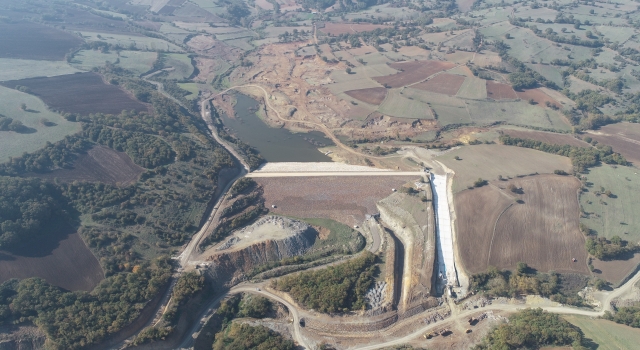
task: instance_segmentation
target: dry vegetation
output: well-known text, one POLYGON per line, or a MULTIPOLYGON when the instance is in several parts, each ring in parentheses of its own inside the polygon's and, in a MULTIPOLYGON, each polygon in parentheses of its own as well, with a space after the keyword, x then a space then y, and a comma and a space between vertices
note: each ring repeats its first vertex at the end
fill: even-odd
POLYGON ((455 96, 462 85, 466 77, 459 75, 448 74, 444 73, 436 76, 424 82, 413 85, 412 88, 414 88, 431 92, 455 96))
POLYGON ((389 64, 390 67, 400 71, 400 73, 387 76, 375 77, 374 80, 383 85, 386 85, 395 88, 417 83, 439 72, 453 68, 455 64, 449 62, 435 61, 411 61, 407 62, 401 62, 389 64))
POLYGON ((552 175, 544 175, 520 178, 508 181, 496 182, 488 189, 466 191, 456 196, 457 217, 460 224, 458 241, 465 266, 473 272, 485 271, 489 265, 512 270, 521 261, 543 272, 547 271, 589 273, 586 263, 587 255, 584 245, 585 238, 579 229, 579 207, 576 194, 581 184, 575 178, 552 175), (501 191, 500 195, 513 197, 511 202, 499 199, 490 191, 501 191), (489 242, 488 249, 478 249, 478 242, 489 242), (473 210, 472 206, 489 207, 485 210, 473 210), (512 184, 519 190, 513 192, 507 188, 512 184), (477 226, 472 223, 488 222, 488 224, 477 226), (479 192, 479 197, 473 195, 474 191, 479 192), (506 210, 500 210, 506 206, 506 210))
POLYGON ((518 98, 515 92, 511 86, 506 84, 499 83, 492 81, 488 80, 487 82, 486 80, 487 97, 495 100, 506 99, 516 99, 518 98))
POLYGON ((367 103, 375 105, 378 105, 383 102, 387 95, 387 89, 383 87, 377 87, 375 88, 359 89, 357 90, 345 91, 346 94, 354 98, 367 103))
POLYGON ((640 125, 631 123, 621 123, 619 124, 614 124, 601 127, 598 131, 590 132, 587 136, 597 141, 611 146, 615 152, 622 154, 625 158, 636 166, 640 166, 640 125))

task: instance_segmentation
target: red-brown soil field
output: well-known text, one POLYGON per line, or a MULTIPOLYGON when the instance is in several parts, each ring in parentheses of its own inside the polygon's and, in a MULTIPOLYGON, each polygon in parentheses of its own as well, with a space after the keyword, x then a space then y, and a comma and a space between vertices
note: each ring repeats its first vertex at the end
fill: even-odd
POLYGON ((98 113, 111 114, 118 114, 124 110, 147 111, 147 107, 116 86, 105 84, 100 75, 93 73, 82 73, 46 78, 34 78, 2 82, 3 86, 14 88, 19 85, 28 87, 34 95, 38 96, 52 109, 64 112, 82 114, 98 113))
POLYGON ((374 30, 378 28, 387 28, 391 27, 386 25, 366 24, 360 24, 338 23, 326 23, 324 28, 319 29, 323 32, 330 35, 349 34, 370 31, 374 30))
POLYGON ((602 261, 597 259, 593 259, 592 263, 594 267, 594 275, 603 279, 611 283, 615 286, 620 285, 622 281, 634 271, 640 262, 640 253, 636 253, 632 256, 630 256, 625 260, 616 260, 602 261))
POLYGON ((18 23, 0 23, 0 57, 7 58, 41 60, 62 60, 69 51, 83 43, 80 38, 63 31, 50 27, 30 22, 22 22, 18 23))
POLYGON ((506 99, 517 99, 518 97, 513 89, 510 85, 499 83, 492 81, 486 80, 487 97, 495 100, 506 99))
POLYGON ((580 147, 591 147, 588 143, 578 139, 569 134, 561 134, 546 132, 537 131, 519 130, 503 130, 504 134, 514 137, 526 139, 530 139, 547 143, 551 144, 562 145, 568 145, 580 147))
POLYGON ((101 182, 116 185, 125 186, 137 181, 139 175, 144 172, 144 168, 134 164, 130 157, 124 152, 118 152, 109 148, 101 146, 96 146, 90 150, 85 154, 80 155, 74 163, 73 169, 58 169, 48 173, 42 174, 27 174, 27 176, 31 176, 49 180, 57 179, 62 182, 84 181, 91 182, 101 182))
POLYGON ((60 242, 44 242, 41 247, 32 247, 24 253, 11 253, 0 251, 0 283, 12 278, 22 279, 32 277, 41 277, 50 283, 69 290, 81 290, 90 291, 104 278, 104 274, 96 258, 82 240, 77 232, 61 237, 60 242))
POLYGON ((576 193, 581 184, 576 178, 553 175, 540 175, 504 181, 499 181, 479 189, 462 191, 455 196, 456 211, 458 226, 458 243, 464 267, 471 273, 485 271, 489 265, 505 269, 513 269, 518 262, 524 262, 543 272, 554 270, 560 272, 590 274, 586 264, 587 253, 584 247, 585 238, 579 230, 579 206, 576 193), (505 189, 512 183, 523 190, 523 194, 517 194, 505 189), (516 203, 515 199, 520 199, 524 203, 516 203), (505 200, 497 197, 505 195, 505 200), (578 262, 572 262, 573 257, 578 262))
POLYGON ((346 94, 354 98, 367 103, 375 105, 379 105, 386 98, 387 94, 387 89, 383 87, 378 87, 374 88, 370 88, 362 89, 355 90, 345 91, 346 94))
POLYGON ((412 86, 414 88, 431 92, 439 93, 454 96, 452 95, 456 95, 459 89, 465 80, 464 76, 449 74, 444 73, 436 76, 424 82, 422 82, 412 86))
POLYGON ((529 89, 531 90, 519 91, 515 91, 518 98, 528 101, 532 99, 541 106, 546 106, 546 102, 548 102, 553 105, 554 105, 558 108, 562 108, 562 105, 557 101, 549 96, 539 89, 529 89))
POLYGON ((450 69, 456 66, 454 63, 438 61, 410 61, 406 62, 398 62, 389 64, 390 67, 402 72, 391 75, 372 78, 382 85, 386 84, 394 88, 412 84, 419 82, 438 72, 450 69))
POLYGON ((324 176, 322 177, 293 177, 271 178, 254 178, 264 189, 265 204, 273 214, 288 215, 303 218, 329 218, 351 226, 360 223, 365 219, 365 215, 377 213, 376 202, 392 194, 392 188, 398 188, 408 182, 418 180, 416 176, 381 176, 377 177, 369 176, 324 176), (276 208, 270 207, 276 204, 276 208))
POLYGON ((629 123, 621 123, 609 125, 602 127, 597 131, 593 133, 589 133, 588 136, 601 143, 611 146, 615 152, 622 154, 625 158, 636 166, 640 166, 640 124, 629 123))

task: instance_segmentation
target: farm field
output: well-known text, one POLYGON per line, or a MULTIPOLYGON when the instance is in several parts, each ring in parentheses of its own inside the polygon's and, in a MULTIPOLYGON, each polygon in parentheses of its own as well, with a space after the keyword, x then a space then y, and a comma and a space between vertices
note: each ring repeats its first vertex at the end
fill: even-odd
POLYGON ((584 316, 570 315, 565 315, 564 318, 568 321, 581 329, 585 337, 592 340, 598 345, 597 350, 612 350, 631 349, 636 348, 640 341, 640 329, 634 328, 603 319, 595 319, 584 316))
POLYGON ((594 276, 601 278, 611 283, 615 287, 621 285, 629 275, 635 272, 639 264, 640 266, 640 252, 632 255, 622 256, 621 259, 604 261, 593 258, 592 262, 594 268, 593 272, 594 276))
POLYGON ((104 278, 104 274, 97 259, 85 244, 77 232, 57 237, 57 242, 41 242, 39 247, 30 247, 24 254, 18 253, 11 253, 0 251, 0 283, 12 278, 19 278, 40 277, 52 284, 72 291, 79 290, 90 291, 104 278))
POLYGON ((581 184, 576 178, 553 175, 540 175, 503 181, 494 181, 485 188, 469 190, 457 194, 455 198, 458 220, 461 224, 458 230, 458 241, 464 266, 474 272, 484 271, 490 266, 506 269, 513 269, 518 262, 525 262, 530 266, 543 272, 551 271, 589 274, 586 263, 587 253, 584 247, 585 238, 578 228, 579 220, 579 208, 576 193, 581 184), (523 194, 516 194, 506 189, 510 183, 522 189, 523 194), (478 242, 489 242, 487 249, 478 250, 478 242), (484 221, 490 222, 480 226, 472 225, 484 221), (475 206, 490 208, 471 209, 475 206), (516 203, 519 198, 524 203, 516 203), (509 204, 508 196, 513 198, 509 204), (498 200, 497 196, 506 196, 498 200), (496 194, 490 191, 502 192, 496 194), (578 262, 572 262, 573 257, 578 262))
POLYGON ((400 62, 389 64, 391 68, 401 71, 401 73, 373 78, 379 83, 383 85, 387 85, 395 88, 413 84, 421 81, 436 73, 452 68, 456 65, 450 62, 432 61, 411 61, 407 62, 400 62))
POLYGON ((511 86, 506 84, 500 83, 495 82, 487 79, 486 84, 487 97, 493 99, 497 100, 506 99, 516 99, 518 98, 515 92, 511 86))
POLYGON ((377 28, 389 28, 388 25, 362 24, 338 23, 325 23, 324 27, 319 30, 327 34, 334 35, 354 33, 369 31, 373 30, 377 28))
POLYGON ((134 72, 141 75, 151 70, 158 54, 154 52, 134 51, 129 51, 111 52, 103 53, 97 50, 82 50, 74 55, 71 65, 78 69, 88 71, 96 67, 103 67, 107 61, 117 66, 134 72))
POLYGON ((88 151, 86 154, 81 154, 74 162, 73 169, 58 169, 48 173, 26 174, 26 176, 31 176, 54 181, 65 182, 82 181, 107 183, 112 185, 125 186, 135 182, 145 169, 135 164, 127 154, 123 152, 118 152, 109 148, 101 146, 96 146, 88 151))
POLYGON ((485 80, 479 78, 473 77, 467 77, 463 83, 458 92, 458 97, 470 99, 483 99, 487 98, 487 91, 486 84, 485 80))
POLYGON ((391 90, 387 97, 379 108, 378 111, 383 114, 399 118, 420 119, 435 119, 427 104, 414 99, 406 98, 397 91, 391 90))
POLYGON ((413 85, 412 88, 423 90, 430 92, 443 94, 453 96, 455 96, 465 80, 464 76, 449 74, 444 73, 436 76, 424 82, 413 85))
POLYGON ((154 51, 160 50, 170 52, 183 52, 183 49, 174 44, 161 39, 142 36, 105 33, 91 32, 82 31, 81 33, 83 38, 88 42, 93 42, 102 41, 114 45, 118 45, 125 49, 133 46, 139 50, 154 51))
POLYGON ((580 203, 587 214, 587 218, 582 218, 581 222, 591 229, 596 231, 599 236, 610 238, 614 236, 618 236, 626 240, 636 242, 640 240, 640 216, 637 211, 640 206, 640 178, 638 168, 618 166, 614 168, 609 165, 601 165, 601 166, 589 169, 589 173, 585 175, 588 191, 580 194, 580 203), (601 187, 612 192, 612 197, 608 197, 604 194, 598 195, 594 192, 601 191, 601 187))
POLYGON ((518 98, 526 101, 533 100, 535 101, 535 103, 541 106, 546 106, 547 101, 551 105, 555 105, 559 110, 563 106, 557 101, 543 92, 542 90, 538 89, 529 89, 531 90, 519 91, 515 92, 518 98))
POLYGON ((470 186, 479 178, 491 181, 497 179, 500 174, 504 178, 537 173, 542 174, 553 173, 555 169, 570 172, 572 168, 569 158, 550 154, 534 150, 512 146, 498 145, 482 145, 466 146, 450 151, 436 158, 456 173, 453 184, 453 191, 458 192, 470 186), (457 155, 461 160, 454 160, 457 155))
POLYGON ((516 129, 510 129, 504 128, 500 130, 503 132, 503 133, 512 137, 535 140, 540 141, 546 143, 560 145, 568 145, 580 147, 591 147, 591 145, 583 141, 576 138, 570 134, 564 134, 547 132, 530 130, 516 129))
POLYGON ((357 90, 345 91, 345 94, 361 101, 374 105, 378 105, 383 102, 387 94, 387 89, 382 87, 378 87, 374 88, 360 89, 357 90))
POLYGON ((70 113, 87 114, 94 113, 117 114, 124 110, 147 111, 147 107, 139 101, 135 100, 117 86, 105 84, 100 75, 93 73, 82 73, 48 78, 34 78, 4 82, 2 85, 13 88, 18 85, 27 86, 32 93, 41 98, 50 108, 70 113))
POLYGON ((191 61, 191 57, 185 54, 162 54, 163 68, 169 68, 159 75, 167 79, 174 80, 181 80, 188 79, 194 73, 194 68, 191 61))
POLYGON ((77 73, 79 70, 71 66, 65 61, 52 61, 34 60, 14 59, 0 58, 0 67, 3 67, 0 71, 0 81, 15 80, 37 77, 47 77, 77 73))
POLYGON ((198 84, 194 83, 179 83, 178 86, 182 89, 188 91, 190 94, 184 97, 188 100, 192 100, 197 98, 199 94, 200 90, 200 88, 198 84))
POLYGON ((611 146, 615 152, 622 154, 627 160, 633 163, 636 167, 640 167, 640 124, 628 123, 624 122, 624 123, 613 124, 604 126, 596 131, 590 132, 588 136, 601 143, 611 146))
POLYGON ((570 130, 570 127, 560 112, 530 104, 524 101, 507 101, 501 102, 477 101, 467 101, 470 114, 473 122, 479 125, 491 124, 497 121, 502 121, 516 125, 524 125, 549 129, 562 130, 570 130))
POLYGON ((63 31, 43 25, 30 22, 22 22, 16 23, 4 22, 0 24, 0 57, 5 58, 40 60, 49 60, 56 61, 63 60, 68 52, 82 43, 82 39, 63 31))
POLYGON ((0 100, 4 102, 0 104, 0 114, 13 119, 21 121, 29 130, 25 133, 18 133, 10 131, 0 131, 0 162, 8 161, 10 157, 17 157, 21 155, 25 152, 33 152, 45 146, 47 142, 56 142, 62 140, 65 136, 77 133, 81 130, 80 124, 67 121, 60 115, 49 110, 42 100, 34 96, 12 89, 6 88, 0 85, 0 100), (21 103, 25 103, 28 109, 23 111, 20 107, 21 103), (47 119, 50 123, 48 127, 42 123, 42 119, 47 119))
POLYGON ((409 176, 385 176, 375 177, 343 176, 341 177, 298 177, 268 178, 254 178, 255 181, 263 187, 264 191, 265 204, 273 214, 309 218, 325 218, 332 219, 350 226, 360 224, 365 218, 365 214, 372 214, 377 213, 376 202, 392 194, 392 188, 398 188, 407 182, 419 180, 415 177, 409 176), (276 208, 270 207, 276 204, 276 208))

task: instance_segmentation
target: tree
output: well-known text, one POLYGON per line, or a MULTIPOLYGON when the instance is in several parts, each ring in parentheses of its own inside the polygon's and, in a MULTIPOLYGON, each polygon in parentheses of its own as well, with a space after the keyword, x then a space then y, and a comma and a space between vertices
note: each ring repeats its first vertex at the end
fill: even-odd
POLYGON ((507 33, 504 35, 505 39, 511 39, 511 34, 509 33, 507 33))
POLYGON ((352 71, 350 67, 347 67, 346 70, 347 75, 348 74, 352 74, 352 71))
POLYGON ((20 109, 24 111, 28 110, 27 109, 27 105, 25 103, 21 103, 20 105, 20 109))

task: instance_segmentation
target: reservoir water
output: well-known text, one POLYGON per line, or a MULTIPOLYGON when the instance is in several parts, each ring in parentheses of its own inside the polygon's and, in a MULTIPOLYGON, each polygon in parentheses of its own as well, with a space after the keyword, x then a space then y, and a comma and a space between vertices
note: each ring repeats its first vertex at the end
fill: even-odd
POLYGON ((259 105, 257 101, 243 94, 236 94, 237 104, 233 107, 236 114, 235 118, 231 118, 223 113, 220 113, 222 121, 232 134, 244 142, 257 149, 267 162, 331 162, 330 158, 319 151, 318 147, 330 146, 335 144, 322 133, 314 131, 307 133, 293 133, 283 128, 271 128, 256 115, 259 105))

